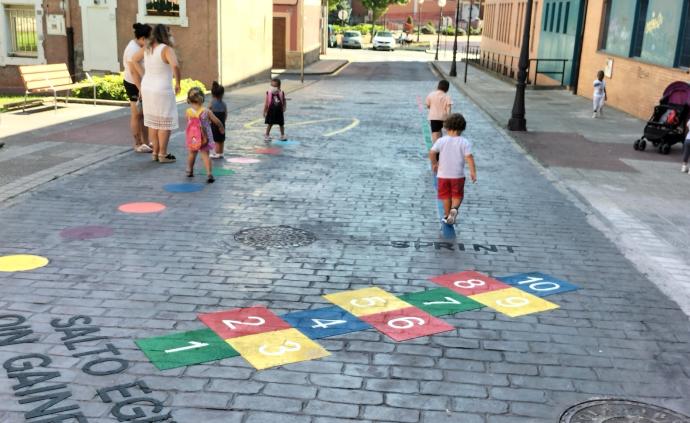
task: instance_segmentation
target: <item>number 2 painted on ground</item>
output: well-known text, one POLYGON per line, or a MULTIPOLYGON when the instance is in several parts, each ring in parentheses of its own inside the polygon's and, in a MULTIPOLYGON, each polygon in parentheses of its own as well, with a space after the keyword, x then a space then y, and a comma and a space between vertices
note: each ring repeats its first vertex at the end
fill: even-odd
POLYGON ((528 299, 520 297, 507 297, 496 301, 496 304, 502 307, 522 307, 527 305, 531 302, 528 299))
POLYGON ((397 329, 408 329, 416 325, 421 326, 425 325, 425 320, 421 318, 417 317, 400 317, 390 320, 387 324, 391 327, 397 329))
POLYGON ((461 302, 451 297, 444 297, 444 301, 438 301, 424 302, 423 305, 437 305, 450 304, 454 304, 458 305, 462 303, 461 302))
POLYGON ((547 291, 559 289, 560 285, 554 282, 548 281, 544 281, 543 278, 528 276, 528 279, 517 283, 520 285, 529 284, 529 288, 535 291, 547 291), (538 288, 538 286, 543 286, 544 284, 548 288, 538 288))
POLYGON ((181 347, 173 349, 169 349, 164 351, 166 354, 169 353, 174 353, 189 350, 201 348, 208 346, 210 344, 194 341, 190 341, 188 346, 184 347, 181 347))
POLYGON ((316 324, 311 326, 313 328, 327 328, 331 326, 348 323, 347 322, 346 320, 329 320, 323 319, 325 320, 317 319, 310 319, 316 324))
POLYGON ((360 307, 363 308, 376 306, 374 305, 379 304, 386 305, 386 300, 380 297, 365 297, 360 299, 354 299, 350 301, 350 304, 356 307, 360 307), (361 300, 365 303, 360 303, 361 300))
POLYGON ((471 279, 467 280, 464 280, 456 281, 453 283, 455 287, 466 289, 470 289, 475 287, 484 286, 485 282, 481 280, 475 279, 471 279))
POLYGON ((261 354, 269 356, 279 356, 284 354, 288 352, 293 352, 301 350, 301 345, 296 342, 287 340, 284 344, 280 346, 273 352, 268 351, 266 345, 261 345, 258 350, 261 354))
POLYGON ((249 316, 246 321, 224 320, 222 322, 231 329, 236 329, 236 325, 261 326, 266 323, 263 318, 256 316, 249 316))

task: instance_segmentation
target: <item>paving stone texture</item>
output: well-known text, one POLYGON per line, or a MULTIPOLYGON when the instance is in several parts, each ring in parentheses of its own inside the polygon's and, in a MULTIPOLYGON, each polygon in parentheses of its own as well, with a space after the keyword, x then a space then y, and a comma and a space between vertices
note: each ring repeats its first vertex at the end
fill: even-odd
MULTIPOLYGON (((338 75, 290 94, 287 135, 302 144, 252 165, 225 165, 237 171, 196 193, 168 193, 162 185, 186 181, 183 164, 153 165, 147 156, 128 154, 37 188, 0 207, 0 254, 32 253, 49 257, 52 263, 36 271, 0 274, 2 314, 22 314, 40 339, 38 343, 0 346, 0 362, 31 351, 48 355, 89 422, 117 422, 95 390, 141 378, 179 422, 316 422, 373 421, 412 422, 554 422, 571 405, 593 398, 614 397, 646 401, 690 414, 690 334, 686 315, 628 262, 608 239, 589 224, 585 214, 552 185, 483 112, 454 89, 452 94, 468 121, 467 136, 473 140, 480 181, 467 187, 453 250, 439 238, 438 215, 416 99, 435 87, 434 77, 423 63, 351 64, 338 75), (323 294, 376 286, 398 295, 437 287, 426 278, 472 268, 495 276, 539 270, 579 285, 579 291, 549 297, 560 309, 513 319, 485 308, 442 317, 457 330, 397 344, 373 329, 316 341, 333 354, 322 359, 257 372, 240 357, 159 372, 136 347, 133 339, 204 328, 196 314, 261 304, 277 314, 327 306, 323 294), (111 376, 88 376, 81 369, 92 356, 73 357, 50 324, 52 319, 66 319, 79 314, 90 316, 107 339, 75 345, 81 351, 112 343, 131 364, 124 372, 111 376), (248 227, 288 225, 316 233, 316 243, 293 249, 254 249, 234 241, 233 234, 248 227), (83 224, 113 227, 113 237, 76 241, 61 238, 61 230, 83 224), (164 202, 168 209, 155 215, 123 214, 116 207, 134 201, 164 202), (296 126, 295 122, 334 118, 358 118, 360 126, 331 138, 321 135, 344 125, 335 121, 296 126), (456 243, 513 246, 496 250, 458 249, 456 243)), ((254 149, 263 145, 260 127, 248 129, 243 126, 261 115, 261 103, 238 110, 228 121, 229 152, 254 157, 254 149)), ((0 422, 20 423, 32 404, 19 404, 12 387, 16 382, 0 369, 0 422)), ((176 136, 173 151, 183 158, 182 137, 176 136)))

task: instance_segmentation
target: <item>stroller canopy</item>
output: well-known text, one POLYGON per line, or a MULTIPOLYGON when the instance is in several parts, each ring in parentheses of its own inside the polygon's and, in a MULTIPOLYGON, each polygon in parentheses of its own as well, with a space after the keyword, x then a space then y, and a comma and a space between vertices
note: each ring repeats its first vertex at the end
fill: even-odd
POLYGON ((670 84, 664 91, 661 101, 662 104, 666 104, 685 105, 690 106, 690 84, 681 81, 677 81, 670 84))

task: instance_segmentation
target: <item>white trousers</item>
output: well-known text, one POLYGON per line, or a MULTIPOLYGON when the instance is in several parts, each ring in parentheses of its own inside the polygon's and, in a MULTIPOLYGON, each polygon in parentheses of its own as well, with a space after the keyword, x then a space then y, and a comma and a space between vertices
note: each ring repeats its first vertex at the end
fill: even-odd
POLYGON ((594 113, 600 113, 603 108, 604 104, 604 96, 594 96, 593 99, 593 109, 594 113))

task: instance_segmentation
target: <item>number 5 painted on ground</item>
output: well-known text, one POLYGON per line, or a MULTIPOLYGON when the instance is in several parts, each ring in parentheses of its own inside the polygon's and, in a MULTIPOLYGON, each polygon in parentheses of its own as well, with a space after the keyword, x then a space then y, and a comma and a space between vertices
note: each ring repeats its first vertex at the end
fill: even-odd
POLYGON ((282 346, 279 346, 275 352, 270 352, 266 350, 266 345, 261 345, 258 350, 261 354, 269 356, 279 356, 284 354, 288 352, 293 352, 301 350, 301 345, 296 342, 287 340, 282 346))
POLYGON ((350 301, 350 304, 356 307, 360 307, 362 308, 376 306, 374 305, 379 304, 386 305, 386 300, 380 297, 365 297, 360 299, 354 299, 350 301), (360 301, 367 301, 363 305, 360 301))

